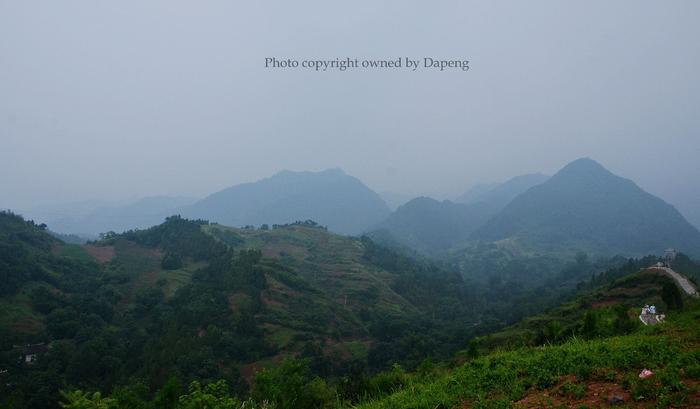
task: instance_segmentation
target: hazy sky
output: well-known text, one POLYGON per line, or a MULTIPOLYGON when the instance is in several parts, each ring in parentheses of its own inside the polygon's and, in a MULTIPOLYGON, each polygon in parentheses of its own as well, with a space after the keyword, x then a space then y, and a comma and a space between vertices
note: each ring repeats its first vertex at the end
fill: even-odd
POLYGON ((696 1, 440 1, 436 2, 326 1, 23 1, 0 0, 0 207, 22 207, 44 202, 157 195, 202 195, 238 183, 263 178, 281 169, 315 170, 339 166, 377 191, 458 194, 474 183, 496 181, 527 172, 552 173, 573 159, 587 155, 674 203, 700 197, 700 3, 696 1), (274 56, 281 58, 364 58, 433 57, 470 60, 470 71, 357 71, 316 73, 303 70, 265 70, 264 58, 274 56))

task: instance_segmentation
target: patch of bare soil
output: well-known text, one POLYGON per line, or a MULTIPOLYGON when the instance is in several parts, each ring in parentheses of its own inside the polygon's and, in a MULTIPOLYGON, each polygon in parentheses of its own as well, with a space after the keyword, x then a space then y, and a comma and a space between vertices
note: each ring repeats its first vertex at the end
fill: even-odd
POLYGON ((246 364, 239 367, 240 376, 243 378, 248 385, 252 385, 255 374, 260 371, 262 367, 259 363, 255 362, 255 363, 246 364))
POLYGON ((87 252, 100 263, 106 263, 110 261, 114 258, 116 254, 114 246, 104 246, 86 245, 84 247, 87 252))
POLYGON ((596 301, 590 304, 593 309, 601 308, 612 305, 619 304, 619 301, 615 300, 599 300, 601 301, 596 301))
MULTIPOLYGON (((254 378, 257 372, 261 371, 265 366, 261 361, 256 361, 248 364, 244 364, 239 367, 240 375, 249 386, 253 385, 254 378)), ((269 362, 274 366, 279 365, 285 357, 286 355, 282 354, 278 354, 270 359, 269 362)))
POLYGON ((577 382, 573 375, 562 379, 558 385, 546 390, 533 389, 522 399, 513 406, 520 409, 551 408, 566 408, 577 409, 582 407, 595 408, 604 408, 625 407, 644 408, 650 406, 649 402, 638 402, 633 399, 630 393, 619 384, 614 382, 596 381, 577 382), (574 396, 562 387, 566 383, 585 386, 585 392, 580 396, 574 396))
POLYGON ((293 244, 281 243, 268 243, 261 249, 264 257, 271 258, 279 259, 285 256, 291 256, 297 259, 305 259, 308 255, 308 251, 304 248, 293 244))
POLYGON ((30 317, 24 317, 20 320, 16 320, 10 323, 9 327, 11 331, 17 334, 39 334, 44 328, 44 324, 40 321, 34 318, 30 317))
POLYGON ((682 380, 683 384, 689 389, 688 403, 689 407, 696 408, 700 408, 700 381, 696 380, 682 380))
POLYGON ((251 297, 245 293, 239 292, 228 295, 228 299, 229 307, 233 313, 239 312, 241 305, 251 302, 251 297))
POLYGON ((323 348, 322 346, 323 353, 326 357, 335 358, 335 353, 339 353, 342 359, 348 359, 352 358, 352 354, 345 343, 350 342, 360 342, 369 350, 372 345, 372 341, 368 339, 344 338, 337 340, 330 337, 325 337, 323 341, 323 348))
MULTIPOLYGON (((573 409, 586 408, 653 408, 658 406, 657 401, 636 401, 629 392, 618 383, 594 380, 585 382, 577 382, 574 376, 563 377, 557 386, 543 391, 533 389, 522 399, 514 404, 515 408, 525 409, 544 408, 569 408, 573 409), (576 397, 566 391, 563 387, 565 383, 585 386, 585 393, 581 396, 576 397)), ((682 382, 688 390, 688 397, 682 404, 669 406, 669 408, 700 408, 700 381, 684 379, 682 382)), ((465 403, 462 408, 470 408, 469 403, 465 403)))
POLYGON ((263 304, 263 305, 271 307, 284 307, 284 304, 278 301, 271 298, 269 292, 265 291, 261 292, 261 300, 263 304))

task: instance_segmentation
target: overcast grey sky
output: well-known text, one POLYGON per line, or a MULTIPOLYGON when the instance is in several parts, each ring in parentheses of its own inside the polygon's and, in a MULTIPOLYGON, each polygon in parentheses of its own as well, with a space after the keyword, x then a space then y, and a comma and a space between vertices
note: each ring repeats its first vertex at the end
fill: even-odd
POLYGON ((315 170, 339 166, 378 191, 457 195, 474 183, 494 181, 529 172, 551 173, 575 158, 588 156, 673 203, 700 196, 700 80, 700 1, 452 1, 430 2, 390 1, 315 2, 263 1, 0 1, 0 207, 23 207, 39 203, 103 198, 110 199, 155 195, 203 195, 230 185, 262 178, 282 169, 315 170), (418 58, 430 56, 471 60, 469 72, 403 71, 314 72, 265 70, 264 58, 270 56, 297 58, 418 58))

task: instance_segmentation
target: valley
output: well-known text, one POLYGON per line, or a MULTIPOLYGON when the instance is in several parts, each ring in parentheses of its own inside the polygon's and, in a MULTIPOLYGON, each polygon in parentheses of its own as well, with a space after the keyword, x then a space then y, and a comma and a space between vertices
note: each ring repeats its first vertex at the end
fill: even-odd
MULTIPOLYGON (((103 232, 97 240, 81 243, 11 212, 0 213, 0 304, 1 364, 3 369, 2 404, 26 408, 44 407, 45 402, 98 405, 101 398, 126 406, 126 399, 151 408, 170 387, 183 400, 201 384, 227 386, 219 392, 207 391, 215 399, 248 399, 247 407, 456 407, 530 407, 553 395, 552 404, 594 402, 593 390, 602 388, 642 407, 653 398, 636 399, 637 384, 626 381, 640 362, 669 373, 695 356, 668 352, 690 337, 688 319, 697 308, 695 280, 700 279, 700 266, 695 262, 700 234, 674 208, 586 158, 569 164, 553 176, 527 175, 465 194, 455 202, 416 197, 391 212, 377 195, 339 170, 316 173, 282 173, 258 184, 242 185, 215 194, 180 209, 188 216, 168 215, 164 222, 145 228, 103 232), (644 304, 658 305, 670 317, 662 329, 642 329, 634 313, 644 304), (656 361, 629 350, 648 343, 656 361), (670 258, 660 255, 671 245, 681 249, 670 258), (84 395, 82 391, 102 391, 108 398, 84 395), (682 333, 668 342, 667 331, 682 333), (570 386, 581 381, 588 385, 579 390, 570 386), (557 367, 546 363, 553 353, 557 367), (587 366, 571 361, 586 358, 587 366), (296 384, 283 385, 291 375, 296 384), (341 221, 351 207, 355 213, 341 221)), ((694 399, 695 376, 684 371, 675 385, 652 401, 694 399)))

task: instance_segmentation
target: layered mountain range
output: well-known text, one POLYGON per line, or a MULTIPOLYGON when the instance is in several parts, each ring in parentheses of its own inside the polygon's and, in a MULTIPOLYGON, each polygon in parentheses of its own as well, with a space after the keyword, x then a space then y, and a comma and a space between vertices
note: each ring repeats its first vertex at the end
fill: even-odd
POLYGON ((334 232, 349 235, 367 234, 380 242, 408 248, 429 255, 443 254, 472 242, 493 242, 534 252, 555 253, 566 251, 586 251, 593 254, 643 255, 672 247, 694 254, 700 254, 700 233, 671 205, 643 190, 633 182, 615 175, 592 159, 579 159, 567 165, 551 177, 540 174, 518 176, 499 184, 479 185, 452 201, 418 197, 399 206, 392 212, 382 198, 358 179, 336 169, 314 172, 282 171, 268 178, 223 189, 200 200, 188 198, 151 197, 123 206, 101 206, 91 211, 78 208, 71 214, 69 210, 29 212, 24 213, 58 233, 96 236, 100 233, 150 227, 175 214, 236 227, 282 224, 312 220, 334 232))
POLYGON ((538 252, 555 253, 570 251, 586 251, 593 254, 612 255, 642 255, 660 252, 669 247, 681 249, 691 254, 700 254, 700 232, 685 219, 673 206, 645 191, 630 180, 614 175, 593 159, 583 158, 570 163, 550 178, 542 175, 528 175, 512 179, 500 185, 469 192, 458 199, 461 203, 419 198, 399 207, 390 217, 370 232, 372 236, 386 243, 393 242, 426 253, 439 253, 469 241, 494 242, 538 252))

